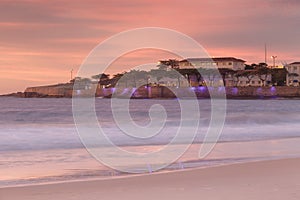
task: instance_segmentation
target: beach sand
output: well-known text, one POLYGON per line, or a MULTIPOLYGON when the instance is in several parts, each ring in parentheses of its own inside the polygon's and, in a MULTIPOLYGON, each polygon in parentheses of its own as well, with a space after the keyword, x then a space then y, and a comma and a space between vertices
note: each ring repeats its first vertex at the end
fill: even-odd
POLYGON ((41 185, 5 188, 0 189, 0 200, 53 200, 80 200, 84 199, 89 200, 104 199, 115 200, 113 199, 133 200, 137 199, 141 200, 148 199, 173 199, 171 200, 183 199, 192 200, 190 199, 221 200, 246 200, 250 199, 275 200, 300 200, 300 159, 283 159, 279 160, 266 161, 238 164, 200 169, 185 170, 165 173, 158 173, 121 178, 115 178, 106 180, 86 181, 41 185))

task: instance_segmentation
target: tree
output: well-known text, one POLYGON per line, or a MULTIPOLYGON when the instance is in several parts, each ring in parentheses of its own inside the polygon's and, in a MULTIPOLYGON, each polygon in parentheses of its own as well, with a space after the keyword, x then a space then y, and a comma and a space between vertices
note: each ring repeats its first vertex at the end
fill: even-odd
POLYGON ((266 81, 270 73, 270 69, 264 66, 258 65, 255 70, 254 74, 257 75, 262 82, 263 87, 264 86, 266 85, 266 81))
POLYGON ((128 80, 124 80, 125 79, 124 74, 126 73, 124 72, 125 73, 120 73, 114 74, 112 80, 111 78, 111 83, 114 88, 119 82, 119 81, 122 82, 122 80, 123 80, 125 81, 125 87, 127 87, 127 81, 128 80))
POLYGON ((148 73, 159 82, 162 78, 166 77, 167 71, 163 69, 153 69, 148 73))
POLYGON ((90 78, 97 80, 100 85, 102 85, 106 86, 111 84, 111 82, 109 77, 110 75, 108 74, 103 73, 95 75, 94 75, 90 78))
POLYGON ((244 70, 241 72, 241 76, 246 77, 248 81, 249 85, 251 85, 251 80, 255 77, 256 73, 255 70, 244 70))
POLYGON ((245 65, 245 70, 253 70, 254 68, 254 66, 246 64, 245 65))
POLYGON ((197 69, 193 68, 188 68, 190 69, 178 69, 178 72, 184 76, 185 78, 186 76, 189 86, 191 86, 191 80, 192 76, 196 76, 195 77, 199 76, 199 73, 197 69))
POLYGON ((287 68, 281 68, 283 69, 274 68, 276 69, 271 69, 272 80, 272 84, 275 85, 282 86, 286 84, 286 79, 287 75, 289 75, 287 70, 285 69, 287 68))
POLYGON ((177 86, 180 87, 181 87, 181 76, 182 76, 179 72, 177 68, 177 70, 173 69, 175 70, 171 70, 166 72, 166 76, 173 79, 177 79, 177 86))
POLYGON ((141 70, 132 70, 130 71, 129 72, 124 74, 124 75, 127 80, 131 80, 133 84, 133 87, 137 88, 137 83, 142 81, 144 84, 148 77, 148 72, 141 70))
POLYGON ((226 78, 231 77, 232 77, 232 75, 236 72, 232 69, 226 68, 220 68, 219 71, 221 75, 223 80, 224 86, 226 86, 226 78))
POLYGON ((234 82, 234 86, 238 86, 239 81, 240 83, 240 78, 243 77, 243 73, 241 69, 240 71, 236 71, 232 74, 233 82, 234 82))
POLYGON ((167 60, 161 60, 159 61, 160 65, 159 63, 158 67, 162 67, 169 66, 174 69, 178 69, 179 67, 179 61, 175 59, 169 59, 167 60))
POLYGON ((223 78, 221 77, 220 77, 220 73, 217 69, 211 68, 201 68, 200 72, 203 78, 201 79, 204 79, 206 85, 211 86, 213 86, 216 80, 221 80, 218 78, 223 78))

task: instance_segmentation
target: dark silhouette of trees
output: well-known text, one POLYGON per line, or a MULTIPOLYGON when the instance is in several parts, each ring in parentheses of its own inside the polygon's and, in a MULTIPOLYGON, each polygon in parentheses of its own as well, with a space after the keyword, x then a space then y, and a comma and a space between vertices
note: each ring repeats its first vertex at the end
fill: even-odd
POLYGON ((95 81, 98 81, 99 84, 105 86, 105 87, 110 85, 111 84, 109 76, 109 74, 102 73, 100 74, 94 75, 90 78, 97 80, 95 81))
POLYGON ((179 61, 175 59, 170 59, 166 60, 162 60, 158 61, 161 63, 157 66, 160 67, 170 67, 174 69, 178 69, 179 67, 179 61))
POLYGON ((276 69, 277 68, 269 70, 271 71, 272 79, 272 85, 282 86, 286 85, 286 78, 288 74, 288 71, 284 68, 280 69, 276 69))
POLYGON ((266 86, 266 81, 268 77, 271 73, 271 69, 270 69, 267 67, 263 65, 258 65, 255 69, 255 76, 256 74, 261 81, 262 81, 262 85, 265 86, 266 86))
POLYGON ((252 65, 250 65, 246 64, 245 66, 245 70, 253 70, 255 67, 252 65))

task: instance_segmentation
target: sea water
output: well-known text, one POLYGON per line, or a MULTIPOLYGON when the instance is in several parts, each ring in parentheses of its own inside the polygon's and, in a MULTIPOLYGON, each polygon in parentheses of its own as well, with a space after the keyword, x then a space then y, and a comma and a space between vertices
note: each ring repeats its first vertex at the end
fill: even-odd
MULTIPOLYGON (((96 178, 108 178, 125 174, 104 165, 91 156, 82 143, 76 129, 74 122, 72 110, 72 99, 39 98, 18 98, 2 97, 0 103, 0 187, 45 183, 61 181, 69 181, 96 178)), ((200 113, 198 133, 189 149, 179 160, 168 166, 165 170, 170 170, 197 167, 204 167, 241 162, 270 159, 296 157, 300 157, 300 101, 284 99, 270 100, 227 100, 226 120, 220 137, 217 144, 211 153, 205 158, 199 159, 198 154, 211 120, 211 104, 209 99, 204 100, 198 100, 200 113)), ((145 139, 138 139, 127 135, 116 125, 112 111, 110 99, 95 99, 95 109, 99 124, 111 142, 121 148, 136 152, 144 152, 156 151, 168 144, 176 135, 178 129, 181 125, 181 120, 192 121, 195 113, 191 113, 189 117, 181 118, 181 108, 178 99, 162 100, 149 99, 131 100, 129 107, 119 108, 118 112, 130 112, 131 120, 140 126, 146 126, 150 122, 149 109, 156 104, 162 105, 166 112, 166 121, 160 132, 152 137, 145 139)))

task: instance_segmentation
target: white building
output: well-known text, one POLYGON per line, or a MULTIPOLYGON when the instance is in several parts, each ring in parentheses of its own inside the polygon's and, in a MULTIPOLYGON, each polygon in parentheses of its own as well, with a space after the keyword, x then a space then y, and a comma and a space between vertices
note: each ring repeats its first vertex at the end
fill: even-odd
POLYGON ((232 57, 218 57, 214 58, 190 58, 179 61, 179 65, 178 68, 180 69, 199 68, 208 68, 212 67, 221 68, 225 68, 235 70, 243 70, 245 67, 245 61, 241 59, 239 59, 232 57))
POLYGON ((291 63, 285 66, 285 68, 286 68, 288 72, 287 77, 287 85, 292 86, 299 86, 300 78, 300 62, 295 62, 291 63))
POLYGON ((254 76, 250 79, 244 76, 240 77, 238 78, 240 79, 233 78, 224 80, 228 83, 225 85, 230 86, 238 86, 242 87, 251 86, 268 86, 272 79, 272 77, 269 73, 268 75, 264 75, 264 77, 262 77, 262 79, 257 75, 254 76))
MULTIPOLYGON (((270 84, 272 80, 271 74, 266 74, 258 75, 253 69, 251 75, 246 75, 249 70, 245 70, 245 63, 246 61, 232 57, 219 57, 215 58, 189 58, 179 61, 173 63, 173 65, 168 65, 170 68, 186 70, 184 69, 195 69, 202 68, 209 71, 203 71, 202 78, 200 81, 197 79, 196 75, 189 75, 189 80, 188 84, 184 83, 180 83, 181 87, 188 86, 196 86, 200 85, 215 86, 223 86, 224 83, 227 86, 242 86, 240 87, 249 86, 266 86, 270 84), (219 69, 220 74, 213 70, 208 69, 219 69), (224 70, 230 72, 224 72, 224 70), (227 73, 227 75, 223 75, 227 73)), ((173 81, 169 80, 164 82, 165 85, 178 85, 178 80, 173 81)))

